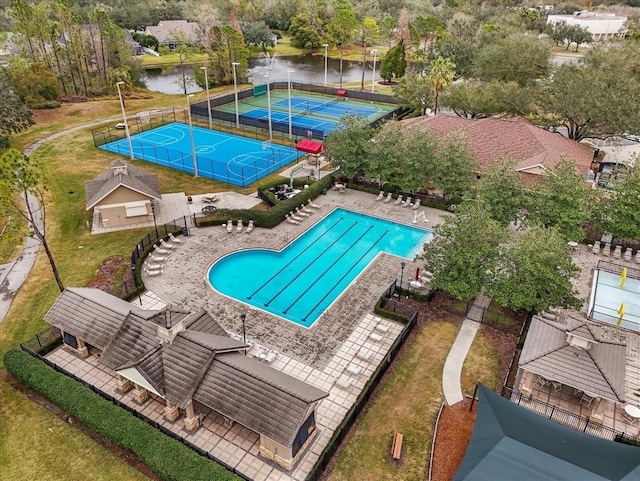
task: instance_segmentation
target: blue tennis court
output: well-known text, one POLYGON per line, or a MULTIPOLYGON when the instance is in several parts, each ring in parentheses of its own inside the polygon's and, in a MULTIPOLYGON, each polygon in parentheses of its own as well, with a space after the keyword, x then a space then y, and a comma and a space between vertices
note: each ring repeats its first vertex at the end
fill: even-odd
MULTIPOLYGON (((301 154, 294 149, 276 144, 265 142, 193 126, 193 139, 198 175, 243 187, 250 184, 296 160, 301 154)), ((189 126, 185 124, 174 122, 130 137, 134 158, 195 174, 189 126)), ((129 149, 127 139, 123 138, 100 146, 101 149, 129 156, 129 149)))
MULTIPOLYGON (((306 111, 307 114, 312 115, 315 113, 340 119, 346 114, 355 115, 361 115, 365 118, 382 113, 377 108, 356 105, 352 102, 344 101, 338 98, 333 99, 329 101, 325 101, 296 96, 291 96, 291 109, 297 111, 306 111)), ((288 109, 288 99, 284 99, 272 104, 280 108, 284 108, 288 109)))
MULTIPOLYGON (((306 129, 311 129, 323 131, 325 137, 328 133, 336 128, 337 122, 335 122, 305 115, 292 109, 292 114, 291 121, 292 125, 306 129)), ((265 129, 268 124, 269 113, 268 109, 260 108, 255 108, 239 115, 261 120, 265 122, 265 129)), ((271 109, 271 117, 272 123, 276 123, 288 125, 289 119, 288 113, 278 111, 271 109)))

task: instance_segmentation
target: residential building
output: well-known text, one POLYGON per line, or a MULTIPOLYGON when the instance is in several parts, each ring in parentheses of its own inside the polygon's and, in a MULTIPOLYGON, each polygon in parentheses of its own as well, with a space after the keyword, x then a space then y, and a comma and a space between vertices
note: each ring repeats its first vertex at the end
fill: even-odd
POLYGON ((157 26, 147 26, 143 33, 156 37, 160 45, 167 47, 171 50, 175 49, 178 45, 185 42, 193 45, 200 44, 200 28, 198 24, 193 22, 189 22, 185 20, 164 20, 159 22, 157 26))
POLYGON ((565 22, 569 26, 579 26, 585 28, 592 36, 594 41, 605 40, 618 37, 624 37, 626 30, 625 25, 627 17, 614 14, 591 12, 587 10, 583 10, 569 15, 548 15, 546 24, 550 25, 561 22, 565 22))

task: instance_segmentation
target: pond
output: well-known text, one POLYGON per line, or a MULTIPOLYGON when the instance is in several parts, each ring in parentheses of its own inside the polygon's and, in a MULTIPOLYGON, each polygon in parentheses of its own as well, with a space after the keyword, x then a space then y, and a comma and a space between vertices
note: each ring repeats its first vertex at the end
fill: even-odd
MULTIPOLYGON (((281 57, 277 55, 273 57, 265 57, 250 59, 249 72, 249 79, 257 84, 266 83, 268 73, 270 81, 279 80, 287 81, 287 70, 290 70, 291 80, 322 85, 324 81, 324 56, 313 55, 281 57)), ((164 71, 158 68, 146 70, 145 82, 150 90, 168 94, 184 94, 183 90, 177 81, 181 80, 183 71, 189 77, 193 76, 194 66, 186 66, 164 71)), ((355 61, 343 61, 343 82, 351 82, 360 81, 362 77, 362 63, 355 61)), ((327 58, 327 84, 338 84, 340 63, 338 59, 327 58)), ((368 59, 365 68, 365 88, 370 88, 373 71, 372 59, 368 59)), ((187 88, 188 93, 199 92, 203 90, 194 83, 187 88)), ((376 62, 376 77, 379 78, 379 62, 376 62)))

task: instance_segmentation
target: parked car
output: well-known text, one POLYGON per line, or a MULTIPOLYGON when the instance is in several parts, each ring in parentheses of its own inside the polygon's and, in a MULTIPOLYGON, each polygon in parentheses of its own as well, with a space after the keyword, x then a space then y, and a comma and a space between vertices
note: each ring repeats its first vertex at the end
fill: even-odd
POLYGON ((126 127, 125 123, 123 122, 119 122, 121 123, 117 123, 115 126, 116 129, 125 129, 126 127))
POLYGON ((640 143, 640 135, 635 134, 623 133, 622 136, 624 138, 631 141, 638 142, 640 143))

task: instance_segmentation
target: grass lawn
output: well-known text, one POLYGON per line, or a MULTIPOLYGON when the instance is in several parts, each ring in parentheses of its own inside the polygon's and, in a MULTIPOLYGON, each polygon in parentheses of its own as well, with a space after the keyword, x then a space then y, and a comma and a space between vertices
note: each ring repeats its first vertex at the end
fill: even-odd
MULTIPOLYGON (((412 345, 408 348, 362 421, 340 458, 329 479, 335 481, 423 480, 430 450, 435 418, 443 398, 441 377, 445 360, 459 330, 452 323, 427 324, 417 335, 412 345), (397 466, 389 461, 392 437, 395 431, 403 433, 403 463, 397 466)), ((474 383, 478 380, 493 388, 497 381, 497 361, 495 352, 479 333, 473 344, 463 371, 463 385, 464 391, 473 393, 474 383)))
POLYGON ((32 479, 43 481, 55 480, 82 481, 89 479, 96 481, 141 481, 150 479, 135 469, 122 462, 109 451, 85 435, 75 427, 70 425, 37 404, 30 401, 21 393, 13 389, 8 383, 0 381, 0 420, 0 476, 3 481, 22 481, 32 479))

